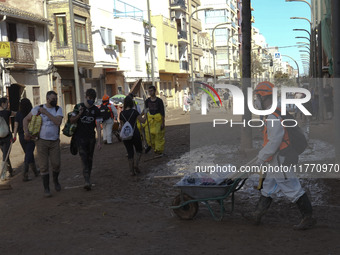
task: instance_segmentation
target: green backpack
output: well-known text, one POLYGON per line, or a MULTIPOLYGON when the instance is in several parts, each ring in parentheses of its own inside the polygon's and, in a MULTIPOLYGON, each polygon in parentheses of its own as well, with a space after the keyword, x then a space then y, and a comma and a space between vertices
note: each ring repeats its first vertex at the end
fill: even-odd
POLYGON ((66 123, 63 129, 62 130, 63 134, 68 137, 72 137, 75 132, 77 127, 77 123, 71 123, 70 118, 72 117, 72 113, 74 112, 70 112, 66 115, 68 115, 68 118, 66 123))

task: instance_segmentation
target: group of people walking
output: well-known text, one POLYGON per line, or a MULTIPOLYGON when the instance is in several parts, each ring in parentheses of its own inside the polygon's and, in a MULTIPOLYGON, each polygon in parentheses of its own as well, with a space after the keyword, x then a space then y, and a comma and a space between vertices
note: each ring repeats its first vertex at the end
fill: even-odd
MULTIPOLYGON (((124 98, 123 110, 117 111, 114 105, 110 104, 108 96, 104 96, 101 107, 95 105, 97 95, 95 89, 87 89, 84 102, 76 105, 71 113, 70 122, 77 125, 76 130, 72 136, 81 160, 83 177, 85 181, 84 189, 92 190, 91 178, 93 163, 93 158, 95 146, 99 151, 102 147, 102 140, 101 131, 103 127, 103 140, 105 144, 112 144, 112 129, 114 122, 118 120, 121 128, 127 121, 133 128, 133 137, 123 140, 126 150, 131 176, 140 173, 139 163, 143 150, 142 139, 146 145, 146 153, 152 148, 158 155, 162 155, 164 148, 165 118, 164 105, 162 100, 156 96, 156 89, 153 85, 148 90, 150 97, 145 102, 145 108, 142 113, 134 101, 132 93, 124 98)), ((60 128, 63 118, 62 108, 57 105, 57 92, 49 91, 46 95, 46 103, 33 107, 29 99, 25 98, 21 99, 18 113, 8 110, 8 98, 0 98, 0 120, 3 119, 9 133, 0 138, 0 144, 3 154, 3 161, 6 161, 6 170, 10 178, 14 175, 8 155, 12 144, 16 141, 17 135, 25 153, 24 162, 23 181, 29 181, 29 170, 31 169, 35 176, 41 175, 44 189, 44 194, 47 198, 52 196, 50 188, 50 172, 53 180, 54 187, 57 192, 61 191, 61 185, 59 181, 59 177, 61 166, 60 137, 60 128), (38 137, 34 137, 29 129, 29 122, 36 121, 37 115, 41 117, 40 131, 38 137), (10 131, 10 116, 15 117, 13 136, 10 131), (37 163, 39 171, 35 163, 34 152, 36 146, 37 163)), ((2 125, 0 121, 0 130, 2 125)))

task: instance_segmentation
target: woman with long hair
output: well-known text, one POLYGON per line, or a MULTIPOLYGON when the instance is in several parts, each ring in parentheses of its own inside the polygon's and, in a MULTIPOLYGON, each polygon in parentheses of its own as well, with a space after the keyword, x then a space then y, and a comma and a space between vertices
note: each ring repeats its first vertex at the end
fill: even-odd
POLYGON ((24 139, 23 120, 31 111, 32 109, 32 105, 29 99, 25 98, 24 98, 20 101, 19 110, 16 115, 14 127, 14 136, 15 140, 18 132, 19 136, 19 140, 23 150, 25 154, 24 160, 24 164, 23 181, 25 182, 31 180, 28 175, 29 167, 34 172, 35 176, 39 176, 39 172, 36 167, 35 162, 34 156, 35 142, 32 140, 28 141, 24 139))
MULTIPOLYGON (((11 142, 14 143, 15 139, 12 138, 12 134, 9 127, 10 119, 11 116, 15 116, 16 113, 9 110, 8 109, 8 99, 5 97, 1 98, 0 99, 0 117, 2 117, 5 121, 7 125, 7 127, 6 134, 8 130, 8 134, 5 136, 0 138, 0 146, 3 154, 3 158, 2 161, 5 161, 7 155, 9 151, 11 142)), ((13 170, 10 161, 9 157, 8 157, 6 162, 6 166, 7 170, 9 173, 9 177, 13 177, 13 170)))
POLYGON ((142 124, 147 120, 135 109, 134 108, 134 104, 133 100, 130 96, 126 96, 124 100, 124 107, 122 112, 120 113, 119 118, 121 127, 123 127, 126 122, 129 122, 134 131, 132 139, 128 140, 123 140, 125 146, 128 154, 129 167, 131 175, 133 176, 140 172, 139 167, 139 162, 141 157, 142 151, 142 143, 140 133, 136 125, 138 119, 142 124), (135 154, 134 150, 136 150, 136 159, 134 162, 134 154, 135 154))

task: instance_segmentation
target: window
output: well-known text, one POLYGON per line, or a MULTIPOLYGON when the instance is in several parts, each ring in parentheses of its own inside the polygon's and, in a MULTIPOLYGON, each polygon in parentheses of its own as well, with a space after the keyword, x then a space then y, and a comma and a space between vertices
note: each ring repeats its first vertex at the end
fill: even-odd
POLYGON ((106 29, 103 27, 101 27, 100 30, 101 40, 102 38, 102 43, 103 45, 107 45, 106 33, 106 29))
POLYGON ((194 70, 197 71, 199 71, 199 59, 197 58, 195 58, 195 63, 194 61, 195 65, 194 70))
POLYGON ((168 96, 172 96, 172 89, 171 91, 172 83, 170 82, 168 82, 168 96))
POLYGON ((193 44, 196 45, 198 44, 197 33, 194 32, 193 35, 193 44))
POLYGON ((140 58, 140 42, 138 42, 134 41, 134 46, 135 62, 135 70, 137 71, 141 71, 140 58))
POLYGON ((176 45, 175 44, 174 49, 175 60, 178 61, 178 50, 176 45))
POLYGON ((112 29, 108 29, 108 45, 113 45, 112 38, 113 40, 112 35, 112 29))
POLYGON ((173 46, 174 45, 170 44, 170 58, 172 61, 173 57, 173 46))
POLYGON ((88 49, 86 34, 86 19, 83 17, 81 17, 76 15, 74 16, 75 28, 75 32, 77 49, 85 50, 89 50, 88 49))
POLYGON ((17 39, 17 33, 16 24, 14 23, 7 23, 7 29, 8 37, 8 41, 10 41, 15 42, 17 39))
POLYGON ((165 47, 166 59, 169 59, 169 44, 167 43, 165 43, 165 47))
POLYGON ((66 18, 65 14, 59 14, 57 15, 56 16, 56 35, 57 47, 68 47, 67 34, 66 18))
POLYGON ((33 105, 40 105, 40 88, 38 87, 33 87, 33 105))
POLYGON ((35 42, 35 28, 33 27, 28 27, 28 31, 29 41, 31 42, 35 42))

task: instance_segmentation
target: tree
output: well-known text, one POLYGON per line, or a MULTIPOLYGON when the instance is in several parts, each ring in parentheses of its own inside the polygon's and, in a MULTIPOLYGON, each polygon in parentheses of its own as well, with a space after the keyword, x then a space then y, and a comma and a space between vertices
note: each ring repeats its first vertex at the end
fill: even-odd
POLYGON ((280 71, 279 71, 275 73, 274 77, 275 81, 275 85, 278 87, 289 87, 296 86, 296 83, 295 79, 290 79, 287 73, 283 73, 280 71))
POLYGON ((257 75, 261 75, 265 70, 263 67, 263 65, 260 61, 258 57, 255 53, 252 53, 251 56, 251 74, 254 79, 257 75))

